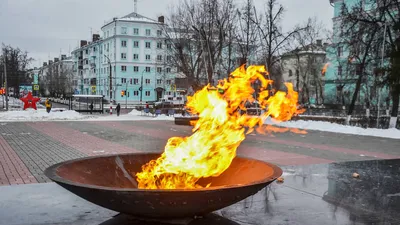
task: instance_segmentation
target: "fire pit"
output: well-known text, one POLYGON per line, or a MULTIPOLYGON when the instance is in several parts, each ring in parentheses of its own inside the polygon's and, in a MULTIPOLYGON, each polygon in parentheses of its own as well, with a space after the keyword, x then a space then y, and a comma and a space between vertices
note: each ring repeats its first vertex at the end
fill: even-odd
POLYGON ((143 218, 172 219, 200 216, 225 207, 244 199, 249 196, 253 195, 276 179, 282 174, 282 170, 277 166, 257 160, 236 157, 228 169, 219 176, 200 180, 200 184, 212 184, 207 188, 195 189, 153 190, 139 189, 135 188, 135 174, 141 171, 141 166, 152 160, 158 158, 160 154, 127 154, 123 155, 103 156, 79 159, 65 162, 54 165, 45 170, 45 175, 63 187, 75 194, 93 203, 115 211, 143 218))

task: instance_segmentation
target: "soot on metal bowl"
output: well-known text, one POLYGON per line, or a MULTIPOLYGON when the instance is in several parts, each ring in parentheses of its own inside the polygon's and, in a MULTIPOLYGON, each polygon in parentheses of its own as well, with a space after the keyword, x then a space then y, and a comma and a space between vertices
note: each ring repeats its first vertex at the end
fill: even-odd
POLYGON ((216 210, 226 207, 253 195, 276 179, 282 174, 282 170, 277 166, 261 161, 251 159, 236 157, 228 169, 218 177, 208 178, 198 182, 206 184, 211 182, 211 186, 207 188, 185 190, 181 189, 167 190, 154 190, 136 189, 131 176, 141 171, 141 166, 161 155, 157 154, 126 154, 119 155, 92 157, 73 160, 64 162, 51 166, 44 171, 46 176, 71 192, 97 205, 122 213, 144 218, 151 218, 168 219, 201 216, 216 210))

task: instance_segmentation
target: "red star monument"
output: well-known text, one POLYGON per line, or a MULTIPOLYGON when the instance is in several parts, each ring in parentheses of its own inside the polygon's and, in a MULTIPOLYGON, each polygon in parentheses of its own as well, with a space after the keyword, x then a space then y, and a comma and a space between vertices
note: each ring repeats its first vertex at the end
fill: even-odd
POLYGON ((19 99, 24 102, 24 105, 23 110, 26 110, 28 108, 32 108, 36 110, 37 110, 36 104, 39 100, 40 102, 40 98, 32 96, 32 93, 31 92, 27 92, 29 93, 25 96, 19 99))

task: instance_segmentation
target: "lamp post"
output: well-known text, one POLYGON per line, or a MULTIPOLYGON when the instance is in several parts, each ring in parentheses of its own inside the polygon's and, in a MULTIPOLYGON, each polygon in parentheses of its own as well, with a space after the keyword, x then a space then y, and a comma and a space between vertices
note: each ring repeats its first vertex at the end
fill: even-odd
POLYGON ((143 93, 143 74, 146 70, 145 68, 142 72, 141 77, 141 85, 139 91, 140 89, 140 105, 142 105, 143 93))
POLYGON ((108 61, 109 65, 109 87, 110 103, 110 114, 112 114, 112 101, 113 103, 112 96, 112 67, 110 58, 104 54, 104 57, 106 57, 108 61))
MULTIPOLYGON (((383 41, 382 45, 381 60, 381 66, 383 70, 384 64, 384 58, 385 46, 386 36, 387 24, 385 20, 384 27, 383 41)), ((380 110, 380 88, 378 85, 378 98, 377 113, 377 117, 376 128, 379 128, 380 110)))
MULTIPOLYGON (((4 81, 5 91, 4 96, 5 94, 6 107, 6 111, 8 111, 8 92, 7 75, 7 69, 6 65, 7 61, 6 59, 7 55, 7 51, 5 49, 5 52, 3 56, 4 60, 4 81)), ((4 104, 4 101, 3 102, 4 104)))

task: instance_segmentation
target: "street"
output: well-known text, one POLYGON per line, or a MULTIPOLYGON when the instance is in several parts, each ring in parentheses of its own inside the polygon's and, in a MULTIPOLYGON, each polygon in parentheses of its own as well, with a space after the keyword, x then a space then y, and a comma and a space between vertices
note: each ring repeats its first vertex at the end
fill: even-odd
MULTIPOLYGON (((108 154, 143 152, 161 152, 168 138, 175 136, 188 136, 191 132, 191 127, 185 126, 177 126, 171 121, 98 121, 94 122, 9 122, 0 124, 0 177, 0 185, 8 185, 50 182, 48 178, 43 175, 43 170, 53 164, 67 160, 81 157, 108 154)), ((283 133, 271 135, 249 134, 238 150, 238 155, 271 162, 282 166, 293 165, 320 164, 334 162, 400 158, 400 140, 365 136, 361 136, 315 131, 309 131, 304 135, 289 133, 283 133)))

